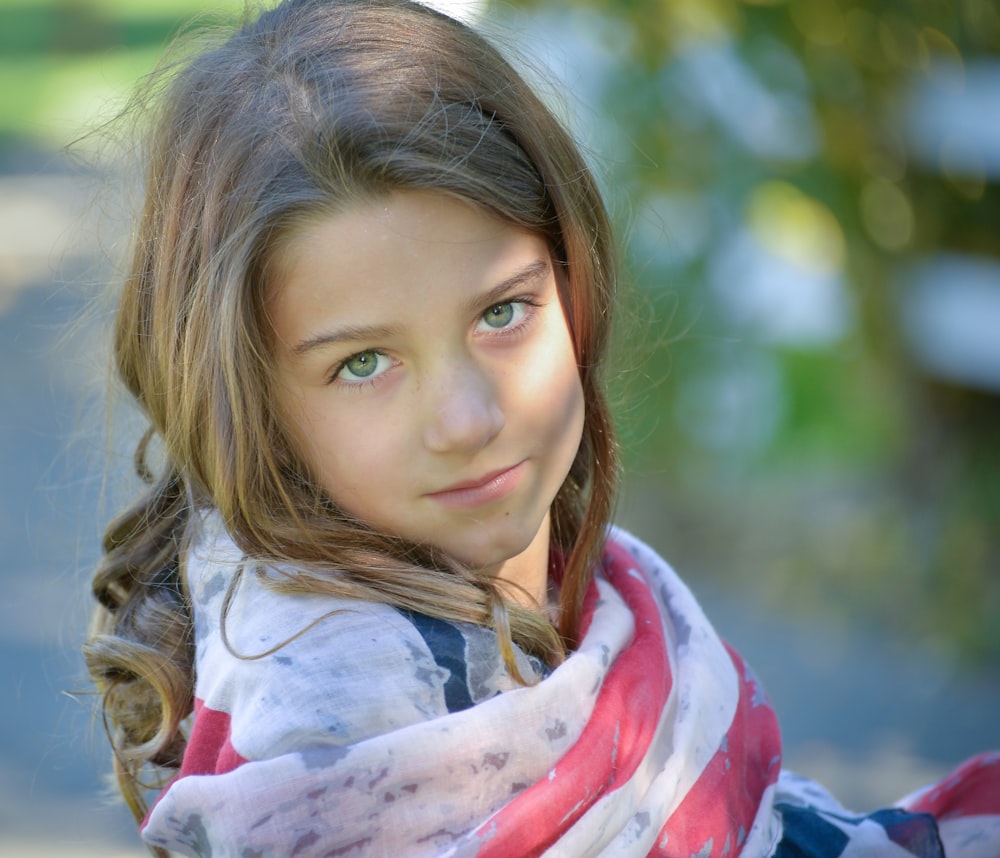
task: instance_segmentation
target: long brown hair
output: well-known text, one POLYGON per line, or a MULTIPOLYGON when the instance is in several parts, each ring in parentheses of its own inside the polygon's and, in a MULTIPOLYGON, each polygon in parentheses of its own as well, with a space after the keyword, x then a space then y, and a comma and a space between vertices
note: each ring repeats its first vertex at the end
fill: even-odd
POLYGON ((447 619, 493 626, 509 664, 512 642, 554 664, 577 639, 583 597, 602 549, 617 482, 617 452, 600 374, 608 343, 615 289, 615 260, 607 214, 591 173, 569 135, 521 77, 482 36, 450 18, 408 0, 288 0, 182 65, 162 91, 150 134, 145 202, 115 320, 114 347, 117 374, 145 412, 151 428, 137 450, 136 465, 149 490, 109 525, 93 586, 98 605, 86 654, 89 670, 101 694, 120 786, 136 817, 144 815, 142 774, 168 774, 179 765, 185 741, 182 723, 193 707, 192 620, 182 581, 184 546, 200 510, 216 509, 241 550, 264 563, 292 563, 299 572, 276 587, 380 601, 447 619), (303 223, 390 192, 413 189, 451 194, 543 235, 566 274, 562 297, 576 351, 586 404, 585 432, 575 461, 552 506, 552 546, 565 562, 557 626, 504 598, 493 580, 429 548, 377 533, 344 515, 309 480, 272 401, 271 336, 262 306, 274 250, 303 223), (148 465, 147 447, 154 441, 162 450, 160 473, 148 465))

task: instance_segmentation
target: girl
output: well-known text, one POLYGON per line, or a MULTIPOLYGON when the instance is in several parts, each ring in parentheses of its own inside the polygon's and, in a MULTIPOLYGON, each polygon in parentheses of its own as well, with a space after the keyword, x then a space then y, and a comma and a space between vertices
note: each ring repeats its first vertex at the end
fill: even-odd
POLYGON ((606 212, 588 169, 569 137, 524 82, 487 42, 462 24, 407 0, 287 0, 181 68, 164 92, 152 135, 145 201, 116 318, 114 346, 118 374, 150 420, 135 461, 149 491, 109 526, 93 588, 99 604, 86 654, 109 728, 119 785, 154 853, 245 856, 560 855, 941 855, 941 838, 976 835, 988 852, 956 848, 952 855, 1000 855, 1000 759, 978 758, 949 786, 869 817, 850 816, 817 787, 782 772, 775 716, 749 670, 718 638, 681 582, 646 546, 609 525, 617 471, 616 448, 600 377, 615 300, 615 263, 606 212), (162 789, 151 809, 143 801, 151 784, 162 789), (951 815, 939 828, 927 811, 951 815))

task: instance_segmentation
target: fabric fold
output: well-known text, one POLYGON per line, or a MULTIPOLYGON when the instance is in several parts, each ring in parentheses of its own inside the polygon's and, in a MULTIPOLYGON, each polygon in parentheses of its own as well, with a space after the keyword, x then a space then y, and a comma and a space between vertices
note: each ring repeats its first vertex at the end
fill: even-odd
MULTIPOLYGON (((219 624, 225 590, 243 559, 218 526, 191 552, 188 569, 197 629, 197 707, 181 774, 162 793, 142 829, 145 840, 183 854, 222 856, 453 856, 459 858, 646 856, 714 858, 780 856, 939 856, 937 793, 922 793, 908 808, 861 817, 850 814, 809 781, 781 772, 780 734, 773 710, 748 665, 718 637, 685 585, 652 550, 622 530, 611 530, 603 563, 586 598, 583 641, 563 664, 532 686, 517 686, 496 664, 467 688, 468 660, 489 647, 488 630, 462 624, 429 635, 425 625, 390 607, 322 597, 279 595, 249 575, 232 606, 241 648, 289 642, 259 659, 240 659, 223 646, 219 624), (306 669, 307 680, 288 681, 292 671, 306 669), (294 633, 320 617, 319 623, 297 638, 294 633)), ((963 775, 976 779, 978 833, 1000 818, 1000 766, 990 763, 963 775)), ((970 818, 951 802, 949 824, 970 818)), ((977 858, 988 853, 948 852, 949 857, 977 858)))

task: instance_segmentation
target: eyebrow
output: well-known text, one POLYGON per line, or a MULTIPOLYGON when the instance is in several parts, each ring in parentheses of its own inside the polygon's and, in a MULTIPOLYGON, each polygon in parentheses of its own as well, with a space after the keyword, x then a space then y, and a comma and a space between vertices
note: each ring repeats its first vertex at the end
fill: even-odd
POLYGON ((368 339, 385 339, 396 333, 396 329, 390 326, 374 325, 353 325, 341 327, 333 331, 312 336, 295 345, 291 350, 297 357, 319 348, 344 342, 360 341, 368 339))
MULTIPOLYGON (((294 346, 291 350, 294 355, 301 356, 316 349, 345 342, 386 339, 399 332, 395 326, 377 325, 346 325, 331 331, 314 335, 305 339, 294 346)), ((548 274, 551 268, 550 261, 543 259, 538 259, 502 281, 484 294, 477 295, 468 302, 469 311, 500 303, 513 290, 541 279, 548 274)))
POLYGON ((490 307, 500 302, 513 290, 529 284, 541 279, 547 275, 551 267, 550 262, 545 259, 537 259, 518 272, 507 278, 483 295, 478 295, 468 302, 470 312, 481 307, 490 307))

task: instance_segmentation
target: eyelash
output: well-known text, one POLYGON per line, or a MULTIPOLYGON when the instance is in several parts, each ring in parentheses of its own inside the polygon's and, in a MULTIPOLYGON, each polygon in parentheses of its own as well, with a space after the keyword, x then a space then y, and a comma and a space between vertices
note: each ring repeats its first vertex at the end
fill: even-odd
MULTIPOLYGON (((510 305, 521 305, 525 308, 523 316, 507 327, 495 329, 487 335, 491 337, 505 337, 515 335, 520 332, 523 327, 528 324, 542 304, 531 297, 522 296, 512 298, 492 304, 485 309, 478 317, 479 321, 483 320, 487 313, 499 307, 510 305)), ((385 352, 375 349, 366 349, 354 353, 348 356, 336 365, 329 377, 328 383, 333 384, 337 383, 343 371, 350 362, 361 356, 370 354, 388 358, 385 352)), ((364 389, 376 383, 383 373, 381 372, 368 379, 363 379, 355 381, 342 381, 343 386, 355 391, 364 389)))
POLYGON ((520 305, 524 307, 523 316, 515 321, 508 327, 494 329, 490 332, 489 336, 507 336, 517 334, 534 317, 535 313, 542 305, 533 298, 526 296, 507 299, 491 305, 480 314, 479 319, 484 320, 487 314, 497 308, 509 305, 515 306, 520 305))

